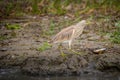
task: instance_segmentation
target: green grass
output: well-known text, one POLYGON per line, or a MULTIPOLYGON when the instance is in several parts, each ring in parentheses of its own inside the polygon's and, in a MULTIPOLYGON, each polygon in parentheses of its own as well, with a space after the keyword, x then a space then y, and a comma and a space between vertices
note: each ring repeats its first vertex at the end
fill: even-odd
POLYGON ((52 47, 52 45, 47 42, 44 42, 43 45, 40 46, 37 50, 42 52, 43 51, 44 51, 52 47))
POLYGON ((0 36, 0 40, 6 40, 7 38, 7 36, 1 35, 0 36))
POLYGON ((110 10, 108 9, 112 9, 117 8, 114 10, 119 10, 120 8, 120 4, 119 2, 120 0, 116 1, 118 0, 98 0, 100 1, 96 0, 84 0, 86 1, 82 0, 27 0, 23 1, 19 0, 21 1, 17 0, 18 1, 10 0, 12 1, 6 0, 8 1, 1 0, 0 3, 1 10, 0 15, 1 17, 6 16, 4 17, 12 16, 10 15, 17 12, 21 12, 29 14, 33 13, 34 14, 43 14, 41 15, 45 14, 44 15, 50 14, 55 15, 63 15, 72 11, 72 13, 73 13, 77 16, 81 15, 79 14, 81 13, 85 13, 91 9, 96 8, 96 9, 101 8, 106 9, 110 10), (74 10, 69 10, 65 9, 68 5, 72 5, 74 10), (81 6, 76 7, 76 5, 84 5, 85 7, 85 8, 81 10, 82 9, 79 9, 77 8, 81 6), (33 9, 29 11, 26 11, 26 7, 27 8, 30 7, 33 9), (85 9, 88 8, 90 9, 85 9), (75 10, 77 11, 74 11, 75 10))
POLYGON ((32 0, 33 4, 32 2, 32 13, 35 14, 39 14, 40 13, 39 8, 37 4, 38 4, 38 0, 32 0))
POLYGON ((54 34, 54 30, 56 25, 52 20, 50 23, 50 25, 49 34, 52 35, 54 34))
POLYGON ((12 30, 16 30, 21 28, 21 26, 17 24, 7 24, 6 27, 7 29, 12 30))
POLYGON ((54 32, 56 24, 51 20, 50 23, 49 30, 48 31, 44 31, 45 35, 50 35, 50 36, 54 34, 55 30, 54 32))
POLYGON ((12 39, 10 38, 15 38, 17 36, 15 32, 13 31, 9 33, 8 33, 4 35, 5 34, 0 34, 0 38, 1 42, 3 40, 12 39))
POLYGON ((111 40, 113 43, 120 44, 120 21, 119 21, 115 23, 116 28, 117 27, 115 31, 111 34, 111 40))
POLYGON ((25 15, 25 13, 21 12, 17 11, 19 12, 16 11, 14 15, 14 16, 19 17, 21 17, 25 15))

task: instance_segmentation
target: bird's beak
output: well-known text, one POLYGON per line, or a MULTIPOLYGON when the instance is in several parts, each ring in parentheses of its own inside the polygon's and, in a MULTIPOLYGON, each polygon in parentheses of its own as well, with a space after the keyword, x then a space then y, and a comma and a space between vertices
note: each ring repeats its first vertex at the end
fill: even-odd
POLYGON ((88 20, 87 20, 86 24, 88 25, 93 23, 92 22, 88 20))

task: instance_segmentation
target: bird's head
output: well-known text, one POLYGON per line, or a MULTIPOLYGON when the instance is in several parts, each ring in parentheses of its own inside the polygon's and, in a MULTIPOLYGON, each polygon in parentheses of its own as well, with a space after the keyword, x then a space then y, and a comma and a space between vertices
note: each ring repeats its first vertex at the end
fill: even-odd
POLYGON ((92 23, 90 20, 83 20, 79 22, 81 23, 79 24, 88 25, 92 23))
POLYGON ((86 24, 86 20, 83 20, 79 22, 77 24, 79 27, 80 25, 84 26, 86 24))
POLYGON ((90 20, 81 20, 78 24, 84 25, 88 25, 92 23, 90 20))
POLYGON ((76 24, 79 26, 86 26, 86 22, 88 21, 85 20, 83 20, 78 23, 76 24))
POLYGON ((86 24, 86 20, 82 20, 78 23, 82 24, 86 24))

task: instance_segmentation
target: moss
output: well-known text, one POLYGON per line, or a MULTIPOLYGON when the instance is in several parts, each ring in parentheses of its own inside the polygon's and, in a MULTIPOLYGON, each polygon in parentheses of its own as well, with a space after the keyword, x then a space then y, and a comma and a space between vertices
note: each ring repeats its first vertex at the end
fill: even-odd
POLYGON ((43 45, 42 45, 36 50, 40 51, 44 51, 50 48, 51 48, 52 45, 48 44, 50 43, 44 42, 43 45))
POLYGON ((0 40, 4 40, 8 38, 7 37, 3 35, 0 35, 0 40))
POLYGON ((120 44, 120 21, 119 21, 115 23, 116 29, 111 35, 111 41, 114 43, 120 44))
POLYGON ((22 28, 19 26, 21 25, 15 24, 7 24, 6 28, 10 30, 14 30, 22 28))

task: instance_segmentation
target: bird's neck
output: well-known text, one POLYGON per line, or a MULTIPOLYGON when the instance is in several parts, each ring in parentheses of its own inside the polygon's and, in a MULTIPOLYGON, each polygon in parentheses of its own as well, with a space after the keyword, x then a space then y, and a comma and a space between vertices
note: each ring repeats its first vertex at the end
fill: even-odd
POLYGON ((78 27, 80 29, 84 29, 85 25, 78 25, 75 27, 78 27))

